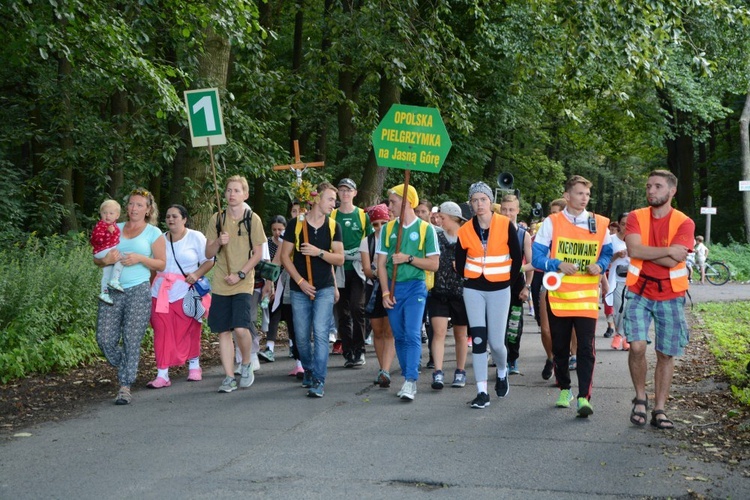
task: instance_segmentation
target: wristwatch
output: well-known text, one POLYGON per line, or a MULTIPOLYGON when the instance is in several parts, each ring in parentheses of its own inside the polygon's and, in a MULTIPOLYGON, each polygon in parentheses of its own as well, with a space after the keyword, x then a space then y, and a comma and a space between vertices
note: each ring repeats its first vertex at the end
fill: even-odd
POLYGON ((407 262, 410 264, 413 262, 414 258, 414 256, 410 255, 407 262))
POLYGON ((321 250, 318 255, 318 257, 322 259, 324 256, 324 252, 325 251, 321 250))
POLYGON ((241 270, 237 272, 237 274, 240 279, 240 280, 244 280, 246 277, 246 273, 245 273, 241 270))

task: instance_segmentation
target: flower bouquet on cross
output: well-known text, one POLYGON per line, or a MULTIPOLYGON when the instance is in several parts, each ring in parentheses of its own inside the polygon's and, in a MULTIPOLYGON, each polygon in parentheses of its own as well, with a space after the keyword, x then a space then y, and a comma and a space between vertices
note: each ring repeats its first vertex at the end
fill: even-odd
MULTIPOLYGON (((291 186, 292 201, 297 200, 300 202, 300 214, 297 223, 302 225, 303 243, 309 243, 309 236, 304 214, 308 210, 317 199, 318 194, 316 189, 311 182, 301 177, 307 168, 316 168, 325 166, 323 161, 318 162, 306 163, 301 160, 299 150, 299 144, 297 140, 293 140, 294 156, 294 163, 274 166, 273 170, 292 170, 296 174, 291 186)), ((312 269, 310 256, 306 256, 306 265, 308 282, 313 286, 312 269)))

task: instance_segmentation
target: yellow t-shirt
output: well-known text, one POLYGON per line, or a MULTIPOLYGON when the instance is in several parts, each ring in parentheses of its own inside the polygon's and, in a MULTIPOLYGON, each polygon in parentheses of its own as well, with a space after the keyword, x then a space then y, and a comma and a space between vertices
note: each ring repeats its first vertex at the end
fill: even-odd
MULTIPOLYGON (((216 263, 213 269, 212 283, 212 292, 221 295, 228 296, 243 293, 253 294, 254 285, 254 270, 252 269, 247 273, 245 279, 232 286, 228 285, 224 279, 227 275, 237 272, 246 264, 250 257, 250 244, 245 225, 242 219, 244 215, 235 220, 228 212, 222 229, 229 234, 229 243, 221 248, 216 257, 216 263), (231 267, 227 268, 227 255, 231 267)), ((254 211, 251 218, 251 231, 250 238, 256 252, 262 252, 262 246, 267 240, 261 219, 254 211)), ((218 237, 217 233, 216 222, 218 214, 214 214, 209 221, 205 233, 207 240, 212 241, 218 237)))

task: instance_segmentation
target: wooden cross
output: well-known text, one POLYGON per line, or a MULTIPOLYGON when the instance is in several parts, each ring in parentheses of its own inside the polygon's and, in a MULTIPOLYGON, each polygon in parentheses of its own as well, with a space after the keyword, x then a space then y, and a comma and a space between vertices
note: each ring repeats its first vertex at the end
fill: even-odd
POLYGON ((318 162, 306 163, 302 162, 300 157, 298 140, 294 140, 293 143, 295 162, 291 164, 274 166, 273 170, 277 171, 282 170, 294 170, 297 176, 298 182, 301 182, 301 175, 306 168, 311 168, 324 167, 325 162, 318 162))
MULTIPOLYGON (((306 163, 302 162, 300 157, 298 140, 294 140, 293 143, 295 162, 287 165, 278 165, 273 167, 274 171, 287 170, 294 170, 298 184, 301 184, 303 172, 308 168, 313 168, 324 167, 325 161, 306 163)), ((304 214, 304 207, 300 204, 300 215, 298 218, 298 223, 303 224, 302 228, 303 238, 303 243, 309 243, 309 238, 307 225, 304 214)), ((311 286, 313 286, 313 280, 310 255, 306 256, 307 279, 311 286)))

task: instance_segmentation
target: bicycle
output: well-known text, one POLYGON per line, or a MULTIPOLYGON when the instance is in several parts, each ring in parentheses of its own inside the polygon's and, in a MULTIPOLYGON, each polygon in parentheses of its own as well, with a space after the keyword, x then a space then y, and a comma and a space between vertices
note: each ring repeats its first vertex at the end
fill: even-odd
MULTIPOLYGON (((727 265, 719 261, 707 261, 705 267, 705 277, 708 282, 716 286, 720 286, 728 282, 731 277, 731 273, 727 265)), ((692 272, 692 277, 693 281, 700 282, 701 278, 700 268, 694 264, 691 266, 692 272)))

